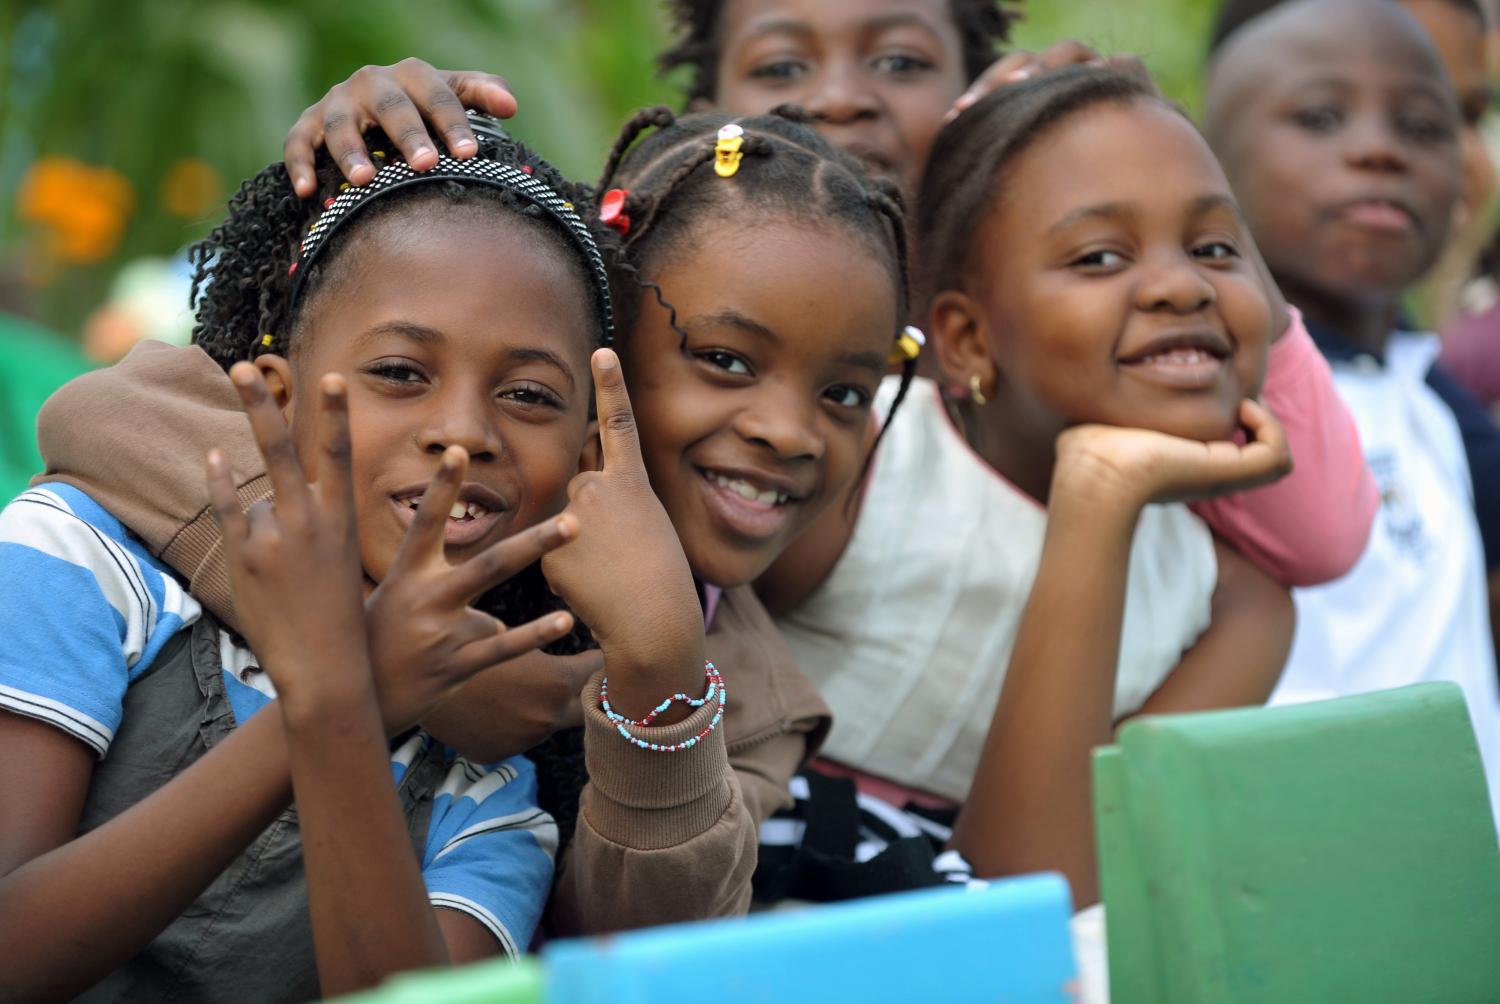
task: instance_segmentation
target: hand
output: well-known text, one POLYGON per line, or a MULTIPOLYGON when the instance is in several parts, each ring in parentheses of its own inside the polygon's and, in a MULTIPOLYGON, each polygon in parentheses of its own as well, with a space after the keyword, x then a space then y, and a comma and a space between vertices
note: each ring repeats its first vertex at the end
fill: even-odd
MULTIPOLYGON (((577 517, 562 514, 500 541, 458 565, 449 564, 444 552, 444 529, 467 472, 468 456, 460 446, 447 448, 391 568, 365 604, 365 622, 383 720, 392 735, 421 720, 425 725, 429 714, 472 677, 558 639, 573 628, 573 616, 566 612, 551 613, 514 628, 469 605, 474 599, 577 535, 577 517)), ((443 717, 449 723, 464 716, 467 708, 453 707, 443 717)))
POLYGON ((244 633, 283 700, 283 709, 316 693, 357 693, 370 687, 361 592, 363 579, 357 541, 352 488, 350 433, 345 382, 337 374, 323 377, 316 430, 319 447, 316 483, 308 484, 287 426, 258 371, 249 363, 238 363, 229 373, 244 403, 275 492, 275 501, 264 500, 241 512, 230 467, 221 450, 209 453, 207 487, 222 532, 229 579, 244 633))
POLYGON ((595 649, 574 655, 554 656, 536 650, 481 671, 420 720, 423 728, 453 750, 475 763, 492 763, 528 751, 558 731, 583 726, 583 707, 579 697, 586 682, 605 665, 602 653, 595 649))
POLYGON ((1205 443, 1148 430, 1100 425, 1082 425, 1068 429, 1059 435, 1050 506, 1061 498, 1093 502, 1123 498, 1134 504, 1201 499, 1257 487, 1277 480, 1292 470, 1292 459, 1282 426, 1265 407, 1250 399, 1241 402, 1240 419, 1248 437, 1244 446, 1229 440, 1205 443))
POLYGON ((596 350, 592 360, 604 469, 577 475, 568 486, 570 502, 564 514, 574 516, 580 528, 578 538, 544 557, 542 569, 552 587, 588 626, 598 641, 610 671, 612 700, 621 687, 620 706, 643 711, 669 693, 703 688, 703 619, 689 567, 673 526, 651 488, 640 450, 634 419, 617 356, 611 349, 596 350))
POLYGON ((518 106, 507 81, 496 75, 474 71, 440 71, 424 61, 410 57, 390 66, 364 66, 303 112, 284 142, 284 161, 296 193, 304 199, 317 193, 313 159, 318 148, 325 145, 350 183, 363 186, 376 175, 362 136, 366 129, 377 124, 400 149, 409 166, 421 172, 437 164, 437 151, 425 123, 433 124, 453 157, 464 160, 477 152, 478 146, 464 112, 472 107, 504 119, 514 115, 518 106))
POLYGON ((1138 78, 1149 84, 1154 92, 1156 86, 1142 62, 1136 57, 1128 55, 1104 56, 1088 46, 1074 40, 1063 40, 1038 53, 1021 50, 1010 53, 989 66, 954 103, 942 120, 946 124, 988 94, 1003 87, 1061 68, 1074 65, 1103 66, 1138 78))

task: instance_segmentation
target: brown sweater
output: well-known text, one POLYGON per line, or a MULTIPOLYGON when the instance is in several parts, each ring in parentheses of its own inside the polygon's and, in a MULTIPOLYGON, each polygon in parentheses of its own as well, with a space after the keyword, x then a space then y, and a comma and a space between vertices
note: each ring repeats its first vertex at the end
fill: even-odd
MULTIPOLYGON (((724 675, 728 701, 723 725, 687 752, 664 754, 642 750, 622 740, 599 708, 597 676, 585 689, 585 754, 591 780, 583 792, 577 834, 558 864, 558 880, 549 910, 553 935, 593 934, 653 924, 743 913, 748 907, 759 823, 791 800, 786 785, 793 772, 816 752, 829 726, 829 713, 748 586, 725 591, 706 639, 707 653, 724 675)), ((245 506, 272 493, 262 461, 233 387, 219 367, 201 350, 145 342, 115 367, 91 372, 66 385, 47 402, 38 417, 38 439, 47 468, 35 481, 64 481, 86 492, 141 537, 146 547, 187 578, 193 595, 228 625, 237 627, 218 531, 204 484, 204 456, 212 446, 226 450, 245 506)), ((679 724, 653 729, 653 739, 672 744, 701 730, 713 713, 710 705, 679 724)))

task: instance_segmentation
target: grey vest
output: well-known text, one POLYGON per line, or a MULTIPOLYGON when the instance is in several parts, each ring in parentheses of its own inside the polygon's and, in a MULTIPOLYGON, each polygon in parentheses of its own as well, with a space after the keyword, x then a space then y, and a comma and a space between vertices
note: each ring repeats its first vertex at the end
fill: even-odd
MULTIPOLYGON (((87 1003, 123 1001, 295 1002, 318 998, 319 990, 307 904, 307 888, 294 806, 285 811, 180 916, 125 965, 76 999, 87 1003)), ((106 756, 95 768, 81 822, 80 834, 95 829, 171 780, 229 734, 236 724, 223 682, 218 621, 205 612, 203 618, 171 639, 145 675, 127 689, 121 724, 106 756)), ((419 861, 425 844, 434 793, 446 774, 442 746, 431 741, 399 785, 399 796, 419 861)))

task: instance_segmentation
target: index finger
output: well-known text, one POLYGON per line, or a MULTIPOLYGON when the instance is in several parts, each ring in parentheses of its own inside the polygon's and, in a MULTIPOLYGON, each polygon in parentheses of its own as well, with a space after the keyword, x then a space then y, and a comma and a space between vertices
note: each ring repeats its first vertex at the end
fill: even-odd
POLYGON ((618 357, 612 349, 596 350, 591 359, 594 380, 604 471, 608 474, 616 468, 642 468, 643 464, 636 424, 618 357))
POLYGON ((278 508, 285 512, 300 511, 307 505, 307 484, 288 426, 259 371, 251 363, 239 362, 231 368, 229 375, 237 390, 250 420, 253 432, 275 492, 278 508))
POLYGON ((347 387, 342 377, 336 374, 326 374, 319 383, 321 396, 318 423, 320 447, 317 470, 312 476, 318 487, 318 493, 325 502, 342 505, 347 509, 352 508, 352 446, 348 407, 347 387))

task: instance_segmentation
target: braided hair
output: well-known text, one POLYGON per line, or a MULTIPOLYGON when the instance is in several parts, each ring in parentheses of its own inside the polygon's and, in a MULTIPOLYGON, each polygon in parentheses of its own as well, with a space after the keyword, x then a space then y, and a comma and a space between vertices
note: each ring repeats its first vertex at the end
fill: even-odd
MULTIPOLYGON (((665 74, 684 66, 692 68, 685 97, 688 105, 699 100, 715 102, 718 71, 722 53, 721 21, 725 0, 668 0, 667 7, 677 41, 658 55, 658 72, 665 74)), ((950 13, 960 36, 966 80, 972 83, 996 58, 998 45, 1008 41, 1011 27, 1018 16, 1001 0, 949 0, 950 13)))
MULTIPOLYGON (((870 176, 860 164, 806 125, 807 114, 792 106, 777 107, 770 115, 740 118, 717 112, 677 116, 667 107, 642 109, 626 123, 608 156, 598 190, 618 188, 626 191, 621 209, 631 222, 622 238, 618 306, 622 330, 628 330, 639 314, 642 291, 649 290, 667 315, 685 350, 687 334, 678 326, 676 312, 659 287, 641 274, 654 263, 689 241, 695 225, 728 207, 839 225, 862 242, 888 267, 897 293, 898 318, 908 317, 908 235, 900 188, 889 180, 870 176), (743 130, 741 167, 729 178, 718 177, 713 170, 717 132, 731 121, 743 130)), ((909 389, 916 370, 916 358, 903 359, 900 385, 881 429, 881 436, 909 389)))
MULTIPOLYGON (((303 317, 321 294, 338 284, 351 249, 361 246, 354 236, 391 215, 455 206, 493 211, 511 223, 530 227, 576 261, 579 279, 586 290, 598 283, 597 265, 557 219, 513 190, 459 180, 430 180, 375 194, 351 218, 328 231, 324 243, 301 276, 291 269, 308 230, 345 186, 335 163, 321 151, 316 164, 319 192, 306 200, 295 196, 283 164, 271 165, 244 183, 231 199, 227 218, 190 252, 194 268, 192 302, 197 306, 193 341, 225 368, 267 352, 288 353, 297 342, 303 317)), ((556 819, 561 849, 575 830, 580 794, 587 780, 582 751, 582 729, 559 732, 527 753, 537 766, 538 803, 556 819)), ((514 168, 537 179, 572 204, 608 263, 616 252, 615 234, 600 224, 590 191, 566 180, 552 166, 498 130, 475 129, 480 145, 478 156, 514 168)), ((536 563, 495 587, 474 604, 508 624, 524 623, 560 608, 536 563)), ((586 627, 578 621, 572 633, 546 647, 551 654, 570 654, 596 647, 586 627)), ((385 135, 374 129, 365 138, 378 160, 399 156, 385 135)), ((596 331, 605 332, 604 319, 595 315, 596 331)), ((598 296, 588 298, 598 315, 598 296)))
MULTIPOLYGON (((194 269, 191 298, 195 308, 194 342, 225 368, 268 351, 288 355, 300 334, 308 308, 343 276, 347 249, 360 243, 350 238, 383 218, 436 206, 491 207, 509 220, 531 228, 580 264, 580 277, 589 290, 599 282, 578 241, 561 224, 531 200, 509 189, 457 180, 430 180, 393 189, 365 200, 356 217, 333 228, 302 275, 296 271, 302 245, 318 218, 348 186, 327 150, 320 150, 315 164, 318 194, 303 200, 295 195, 283 164, 275 163, 244 182, 230 201, 227 219, 188 251, 194 269)), ((590 191, 567 180, 518 141, 496 130, 476 130, 480 145, 478 158, 516 169, 539 180, 576 207, 596 245, 607 250, 614 246, 614 234, 598 224, 590 191)), ((370 130, 365 138, 378 163, 399 156, 394 145, 380 130, 370 130)), ((595 327, 602 330, 607 322, 592 296, 595 327)))

